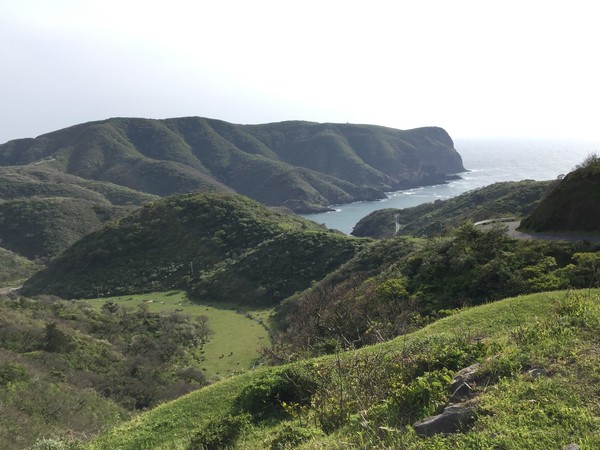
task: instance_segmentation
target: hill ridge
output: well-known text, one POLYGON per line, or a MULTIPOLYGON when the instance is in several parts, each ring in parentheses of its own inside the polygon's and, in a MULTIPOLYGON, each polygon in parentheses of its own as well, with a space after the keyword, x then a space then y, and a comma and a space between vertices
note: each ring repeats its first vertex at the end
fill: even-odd
POLYGON ((452 140, 443 129, 435 127, 401 130, 379 126, 291 121, 266 124, 239 125, 220 120, 194 116, 166 119, 112 118, 79 124, 32 138, 14 140, 0 145, 0 165, 8 166, 32 164, 47 159, 46 163, 57 170, 89 179, 111 182, 147 193, 161 196, 177 193, 219 190, 233 190, 268 205, 289 207, 297 212, 312 212, 326 209, 331 204, 383 198, 385 191, 444 182, 448 175, 464 171, 461 158, 454 148, 452 140))

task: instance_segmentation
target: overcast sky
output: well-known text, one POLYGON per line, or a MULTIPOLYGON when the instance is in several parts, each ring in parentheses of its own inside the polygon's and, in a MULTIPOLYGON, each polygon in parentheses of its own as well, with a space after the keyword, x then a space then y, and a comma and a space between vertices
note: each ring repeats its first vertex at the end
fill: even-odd
POLYGON ((261 123, 297 119, 321 122, 374 123, 403 129, 431 125, 443 126, 453 137, 554 137, 600 139, 600 26, 595 1, 512 0, 368 1, 160 0, 0 0, 0 142, 21 137, 32 137, 82 122, 118 116, 161 118, 198 115, 239 123, 261 123))

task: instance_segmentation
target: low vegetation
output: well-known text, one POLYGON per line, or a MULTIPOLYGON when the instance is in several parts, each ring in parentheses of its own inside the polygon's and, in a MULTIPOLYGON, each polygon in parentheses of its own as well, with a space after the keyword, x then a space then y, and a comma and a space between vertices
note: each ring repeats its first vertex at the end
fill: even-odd
POLYGON ((86 300, 86 303, 99 310, 110 302, 122 307, 135 310, 143 306, 150 312, 168 314, 174 313, 205 318, 210 330, 208 341, 202 347, 201 369, 209 382, 243 372, 260 363, 261 355, 260 349, 270 347, 270 334, 272 325, 272 308, 260 308, 231 304, 204 304, 197 302, 191 302, 183 291, 168 291, 144 294, 86 300))
POLYGON ((178 312, 152 313, 145 303, 134 309, 125 308, 113 302, 105 302, 99 310, 81 302, 71 302, 49 297, 30 299, 13 292, 0 297, 0 385, 0 408, 3 425, 0 429, 0 448, 23 448, 44 436, 88 435, 120 421, 132 412, 149 408, 163 401, 172 399, 207 384, 207 378, 203 370, 203 349, 210 332, 205 318, 186 316, 178 312))
POLYGON ((521 223, 521 229, 539 232, 546 231, 575 232, 600 232, 600 212, 598 208, 600 201, 600 158, 595 154, 590 154, 576 169, 565 176, 544 198, 537 208, 521 223))
POLYGON ((0 247, 0 288, 9 287, 15 287, 19 286, 34 273, 41 268, 41 266, 4 248, 0 247))
POLYGON ((186 288, 196 300, 209 303, 217 301, 241 304, 274 305, 297 290, 302 290, 353 256, 367 242, 329 231, 318 225, 292 214, 271 210, 247 198, 238 195, 213 193, 174 196, 146 205, 125 218, 83 238, 52 261, 46 270, 39 272, 26 282, 23 289, 25 295, 47 293, 69 298, 87 298, 186 288))
POLYGON ((595 389, 599 359, 597 340, 600 324, 600 301, 597 291, 543 293, 510 299, 466 310, 436 322, 418 331, 389 342, 364 349, 253 372, 226 380, 154 409, 126 424, 115 428, 92 442, 89 448, 168 448, 177 449, 230 447, 235 448, 474 448, 534 449, 562 447, 573 442, 590 449, 600 445, 600 422, 597 404, 589 393, 595 389), (481 364, 470 402, 474 421, 462 433, 419 437, 413 427, 414 422, 442 411, 451 394, 450 383, 455 372, 474 363, 481 364))
POLYGON ((0 145, 0 166, 35 165, 52 167, 57 171, 89 180, 108 182, 144 193, 162 196, 179 193, 233 190, 270 206, 284 206, 299 212, 325 210, 331 204, 384 198, 384 191, 443 182, 447 175, 463 171, 462 161, 447 133, 443 129, 433 127, 410 130, 403 130, 367 125, 327 124, 293 121, 260 125, 237 125, 221 121, 197 117, 161 120, 117 118, 77 125, 32 139, 20 139, 0 145))
POLYGON ((353 229, 352 234, 359 237, 369 237, 379 239, 388 238, 396 235, 405 236, 433 236, 443 234, 466 222, 472 223, 483 220, 505 217, 524 217, 531 213, 551 187, 556 185, 557 181, 538 181, 527 180, 518 182, 507 182, 497 183, 465 193, 447 200, 439 200, 414 207, 402 209, 386 209, 378 210, 368 215, 359 221, 353 229), (399 230, 396 234, 396 223, 399 223, 399 230))
POLYGON ((424 240, 397 238, 385 240, 366 248, 355 258, 308 290, 286 300, 277 311, 282 331, 276 337, 272 357, 279 362, 309 354, 333 352, 340 348, 353 348, 384 341, 418 328, 429 322, 465 306, 480 304, 520 294, 570 288, 600 287, 597 269, 600 265, 600 253, 597 246, 584 242, 574 243, 547 241, 522 241, 510 239, 501 228, 483 231, 466 224, 445 236, 424 240))

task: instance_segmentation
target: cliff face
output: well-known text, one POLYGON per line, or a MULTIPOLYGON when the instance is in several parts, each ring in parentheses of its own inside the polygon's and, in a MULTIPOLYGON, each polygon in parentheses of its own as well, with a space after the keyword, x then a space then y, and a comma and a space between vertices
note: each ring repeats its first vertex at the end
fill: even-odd
POLYGON ((444 182, 448 175, 464 171, 461 158, 454 148, 452 140, 442 128, 430 127, 404 131, 380 126, 341 124, 322 124, 297 121, 258 125, 238 125, 211 119, 191 117, 165 120, 131 119, 120 118, 82 124, 34 138, 11 141, 0 146, 0 165, 26 165, 42 161, 54 169, 88 179, 107 181, 143 192, 158 195, 195 191, 232 190, 269 205, 286 206, 298 212, 320 211, 330 204, 383 198, 386 191, 444 182))

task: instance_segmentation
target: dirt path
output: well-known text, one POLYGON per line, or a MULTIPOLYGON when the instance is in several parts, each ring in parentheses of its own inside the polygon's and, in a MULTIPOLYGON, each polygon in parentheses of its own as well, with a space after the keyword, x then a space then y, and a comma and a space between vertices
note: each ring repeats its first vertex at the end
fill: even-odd
POLYGON ((0 288, 0 295, 5 295, 13 291, 17 290, 22 286, 19 286, 15 287, 8 287, 0 288))

